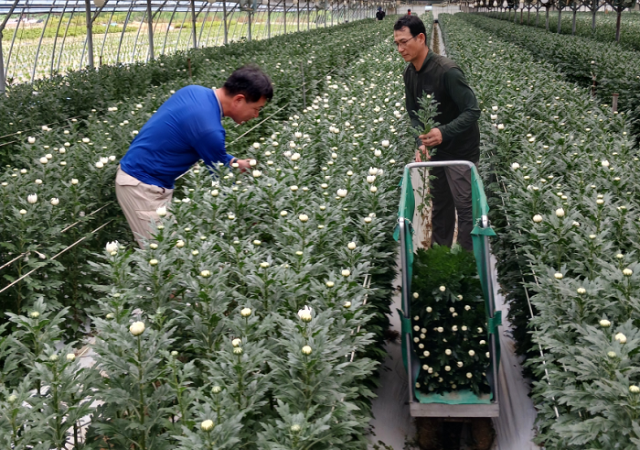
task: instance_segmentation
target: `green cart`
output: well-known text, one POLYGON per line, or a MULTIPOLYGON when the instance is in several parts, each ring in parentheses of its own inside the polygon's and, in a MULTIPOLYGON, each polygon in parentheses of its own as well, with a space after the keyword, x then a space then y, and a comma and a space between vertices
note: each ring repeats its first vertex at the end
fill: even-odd
POLYGON ((494 417, 499 416, 498 389, 499 378, 498 373, 500 354, 498 327, 501 323, 501 311, 495 312, 493 281, 491 271, 489 237, 496 236, 489 224, 488 217, 489 210, 482 182, 474 164, 467 161, 444 161, 442 162, 419 162, 406 165, 402 181, 402 190, 397 223, 394 236, 400 243, 400 250, 402 285, 402 311, 399 311, 402 325, 402 343, 403 361, 407 370, 410 413, 412 417, 465 418, 494 417), (457 391, 446 394, 425 394, 415 390, 415 384, 421 369, 418 358, 413 349, 412 338, 410 299, 414 251, 413 236, 413 225, 416 203, 411 176, 412 170, 453 165, 464 165, 471 169, 474 228, 472 234, 475 258, 484 296, 487 325, 488 340, 490 347, 490 365, 486 375, 491 390, 490 394, 478 396, 469 391, 457 391))

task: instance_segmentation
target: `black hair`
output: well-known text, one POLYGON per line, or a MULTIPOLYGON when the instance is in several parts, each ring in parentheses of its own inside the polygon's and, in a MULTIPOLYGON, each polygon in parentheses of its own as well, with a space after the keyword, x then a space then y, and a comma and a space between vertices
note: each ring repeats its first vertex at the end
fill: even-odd
POLYGON ((257 102, 263 97, 270 101, 273 97, 273 86, 271 81, 267 74, 262 71, 258 65, 248 64, 234 71, 224 84, 223 87, 227 93, 233 96, 240 94, 244 95, 248 102, 257 102))
POLYGON ((418 16, 414 15, 407 15, 399 18, 394 25, 394 31, 398 31, 405 27, 407 27, 409 31, 414 38, 420 34, 424 34, 426 39, 426 29, 424 24, 418 16))

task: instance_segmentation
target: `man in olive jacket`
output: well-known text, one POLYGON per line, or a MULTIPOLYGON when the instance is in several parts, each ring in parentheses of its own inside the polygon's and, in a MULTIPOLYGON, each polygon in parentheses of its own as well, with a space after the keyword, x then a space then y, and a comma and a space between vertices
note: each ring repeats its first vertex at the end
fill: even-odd
MULTIPOLYGON (((480 115, 480 110, 474 93, 467 83, 463 73, 454 62, 429 50, 426 41, 426 27, 418 16, 403 16, 394 24, 394 40, 400 54, 409 63, 404 72, 406 107, 414 127, 423 128, 415 112, 419 109, 418 99, 426 92, 438 102, 438 115, 433 119, 441 125, 416 139, 419 150, 416 154, 416 160, 421 161, 422 155, 431 161, 465 160, 478 164, 480 135, 477 121, 480 115), (434 154, 430 156, 427 148, 436 148, 434 154)), ((444 168, 431 168, 429 174, 434 176, 431 186, 432 202, 432 229, 434 242, 440 245, 452 246, 456 214, 458 218, 458 243, 465 249, 471 251, 473 246, 470 234, 473 228, 471 178, 471 169, 461 166, 453 166, 444 168)))

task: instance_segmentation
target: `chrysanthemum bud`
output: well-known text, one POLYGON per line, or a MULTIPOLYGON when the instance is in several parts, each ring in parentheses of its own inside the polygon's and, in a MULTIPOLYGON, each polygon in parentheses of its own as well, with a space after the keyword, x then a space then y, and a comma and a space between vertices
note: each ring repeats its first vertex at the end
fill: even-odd
POLYGON ((307 323, 312 321, 312 310, 309 306, 305 306, 304 308, 298 311, 298 315, 299 317, 303 322, 307 322, 307 323))
POLYGON ((204 420, 200 425, 201 430, 205 432, 210 432, 214 427, 214 422, 211 420, 204 420))
POLYGON ((240 312, 241 316, 247 318, 245 317, 249 317, 252 313, 252 310, 249 308, 243 308, 240 312))
POLYGON ((145 325, 142 321, 137 321, 132 324, 129 329, 130 333, 134 336, 140 336, 145 330, 145 325))

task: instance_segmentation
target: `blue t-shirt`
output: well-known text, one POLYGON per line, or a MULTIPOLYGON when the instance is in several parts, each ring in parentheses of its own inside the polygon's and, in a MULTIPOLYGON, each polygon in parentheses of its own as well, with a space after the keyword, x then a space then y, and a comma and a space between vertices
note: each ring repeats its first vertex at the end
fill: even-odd
POLYGON ((142 128, 131 144, 128 151, 120 162, 122 170, 129 175, 147 184, 173 189, 176 178, 185 172, 201 158, 207 166, 213 166, 220 162, 228 165, 234 157, 227 154, 225 148, 225 131, 222 125, 222 110, 213 90, 205 87, 192 85, 180 89, 163 104, 142 128))

